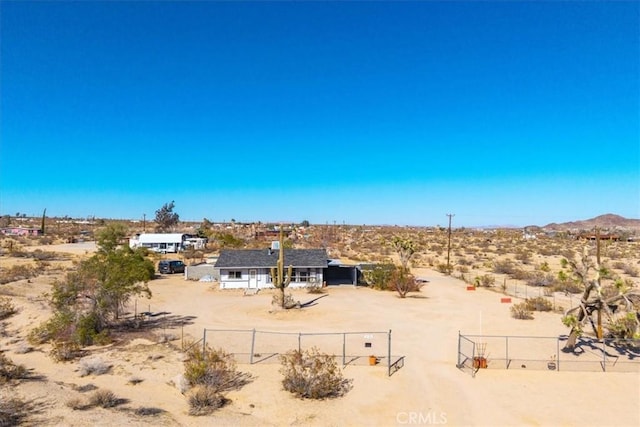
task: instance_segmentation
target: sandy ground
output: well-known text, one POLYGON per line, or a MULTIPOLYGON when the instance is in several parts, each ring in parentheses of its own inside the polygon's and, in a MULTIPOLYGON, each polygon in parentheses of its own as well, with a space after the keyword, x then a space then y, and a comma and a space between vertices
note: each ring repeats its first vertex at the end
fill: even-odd
MULTIPOLYGON (((139 312, 149 310, 165 321, 155 334, 133 340, 126 348, 96 348, 90 356, 100 358, 113 367, 107 374, 80 377, 79 362, 54 363, 42 349, 20 354, 28 332, 49 315, 43 295, 54 278, 45 276, 2 286, 2 294, 11 296, 21 312, 7 321, 5 336, 0 337, 0 347, 14 362, 24 364, 43 377, 41 381, 26 381, 11 389, 10 393, 40 402, 45 410, 36 416, 39 425, 85 426, 140 425, 194 426, 215 425, 304 425, 333 426, 454 425, 501 426, 534 425, 573 426, 640 426, 640 373, 571 372, 538 370, 482 370, 474 377, 456 368, 458 332, 473 334, 556 336, 567 332, 556 313, 537 313, 534 321, 515 320, 509 314, 509 304, 500 303, 501 294, 487 290, 467 291, 463 283, 427 269, 419 269, 413 273, 430 280, 420 293, 403 300, 394 294, 349 286, 332 288, 316 304, 301 310, 271 313, 271 290, 245 297, 241 291, 222 291, 212 288, 210 283, 184 281, 180 275, 163 277, 149 283, 154 296, 150 300, 140 299, 131 306, 139 312), (209 417, 189 417, 187 400, 171 381, 183 371, 181 347, 183 341, 202 339, 204 328, 227 329, 254 329, 283 332, 313 332, 392 331, 392 354, 405 356, 405 366, 389 378, 385 366, 351 365, 344 369, 344 377, 353 379, 353 389, 342 398, 323 401, 297 400, 282 389, 278 363, 238 364, 239 369, 254 375, 253 381, 241 389, 227 394, 232 402, 209 417), (70 399, 87 397, 91 385, 113 391, 125 403, 113 409, 72 410, 65 405, 70 399), (134 413, 140 407, 163 409, 163 414, 142 416, 134 413), (169 344, 161 343, 157 338, 165 333, 177 338, 169 344), (189 317, 185 327, 175 327, 175 319, 189 317)), ((242 345, 237 338, 216 339, 214 333, 208 337, 211 343, 232 348, 242 345)), ((372 352, 386 355, 386 342, 376 336, 372 352)), ((294 297, 303 302, 318 297, 302 291, 294 291, 294 297)), ((61 246, 51 250, 81 253, 91 249, 61 246)))

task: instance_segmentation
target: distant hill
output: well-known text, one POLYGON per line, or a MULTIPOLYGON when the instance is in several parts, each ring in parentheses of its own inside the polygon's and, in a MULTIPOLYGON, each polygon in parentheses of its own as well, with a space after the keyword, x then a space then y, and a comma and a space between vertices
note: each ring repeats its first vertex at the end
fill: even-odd
POLYGON ((591 219, 560 223, 552 223, 542 227, 548 230, 564 231, 567 230, 591 230, 597 227, 603 230, 612 230, 616 229, 621 230, 640 231, 640 219, 630 219, 614 214, 604 214, 591 219))

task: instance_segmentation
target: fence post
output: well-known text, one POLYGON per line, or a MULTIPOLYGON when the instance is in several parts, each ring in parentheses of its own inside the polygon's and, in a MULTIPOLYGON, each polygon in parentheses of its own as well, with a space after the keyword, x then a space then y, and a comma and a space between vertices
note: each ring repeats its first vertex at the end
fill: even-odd
POLYGON ((387 361, 388 369, 388 376, 391 376, 391 328, 388 333, 388 355, 387 353, 388 359, 387 357, 388 363, 387 361))
POLYGON ((252 331, 251 351, 250 356, 250 364, 253 364, 254 351, 255 339, 256 332, 255 327, 252 331))
POLYGON ((560 371, 560 337, 556 338, 557 343, 556 354, 556 370, 559 371, 560 371))
POLYGON ((509 336, 505 336, 505 350, 506 352, 505 357, 506 369, 508 369, 510 364, 509 357, 509 344, 508 346, 509 340, 509 336))
POLYGON ((206 356, 206 338, 207 330, 205 327, 203 334, 203 346, 202 353, 204 359, 206 356))
POLYGON ((342 356, 342 362, 344 368, 346 361, 345 355, 346 357, 346 333, 343 333, 343 337, 342 356))
POLYGON ((458 337, 457 354, 457 367, 460 368, 461 368, 461 334, 459 329, 458 333, 458 337))
POLYGON ((602 362, 602 365, 603 371, 606 372, 606 340, 604 337, 602 340, 603 364, 602 362))
POLYGON ((301 335, 302 335, 299 331, 298 338, 298 351, 301 352, 301 335))

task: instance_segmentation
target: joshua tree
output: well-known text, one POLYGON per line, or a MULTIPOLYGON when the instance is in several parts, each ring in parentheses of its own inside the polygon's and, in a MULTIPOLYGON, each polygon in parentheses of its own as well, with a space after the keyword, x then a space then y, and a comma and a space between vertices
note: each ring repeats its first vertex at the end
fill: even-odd
POLYGON ((405 238, 399 236, 395 236, 392 241, 392 245, 400 257, 400 261, 403 269, 407 270, 407 265, 416 250, 415 243, 411 239, 405 238))
POLYGON ((567 310, 563 319, 564 324, 572 328, 564 350, 570 351, 575 348, 577 339, 581 334, 583 326, 588 319, 597 338, 602 340, 603 336, 602 316, 605 315, 611 324, 615 312, 635 313, 629 318, 635 321, 632 332, 637 332, 640 328, 635 306, 640 300, 640 293, 622 286, 618 287, 618 294, 611 297, 605 298, 602 291, 601 281, 607 273, 606 269, 601 267, 598 255, 595 264, 589 256, 586 247, 579 262, 565 259, 561 260, 564 267, 569 267, 576 281, 584 285, 584 291, 579 305, 567 310), (596 273, 595 278, 591 280, 589 272, 593 269, 596 273), (594 313, 596 317, 595 324, 593 317, 594 313))
POLYGON ((284 308, 288 308, 286 302, 285 293, 285 289, 290 283, 292 275, 292 266, 288 266, 286 276, 284 270, 284 240, 282 227, 280 228, 279 251, 279 255, 276 267, 271 267, 271 276, 275 287, 281 291, 280 299, 281 307, 284 308))
POLYGON ((155 221, 158 225, 156 227, 158 231, 167 231, 172 229, 179 221, 179 215, 173 212, 175 205, 174 201, 164 204, 161 208, 156 211, 155 221))

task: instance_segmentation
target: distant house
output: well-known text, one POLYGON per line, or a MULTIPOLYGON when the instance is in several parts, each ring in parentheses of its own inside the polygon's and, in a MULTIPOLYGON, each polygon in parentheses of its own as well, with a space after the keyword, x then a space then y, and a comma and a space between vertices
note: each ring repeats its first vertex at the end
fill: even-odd
MULTIPOLYGON (((274 288, 271 276, 271 268, 276 267, 280 251, 276 249, 260 249, 256 250, 222 250, 214 266, 220 271, 220 289, 274 288)), ((284 249, 284 261, 285 269, 292 265, 292 274, 290 287, 305 287, 312 283, 322 284, 324 280, 324 273, 328 266, 328 258, 325 249, 284 249)))
POLYGON ((144 247, 156 252, 163 253, 175 253, 183 251, 188 247, 192 247, 196 249, 203 249, 207 239, 192 238, 189 234, 171 233, 146 233, 144 234, 140 234, 129 240, 129 244, 131 248, 144 247))
POLYGON ((43 235, 42 229, 38 228, 14 227, 8 227, 0 229, 3 234, 13 236, 38 236, 43 235))

